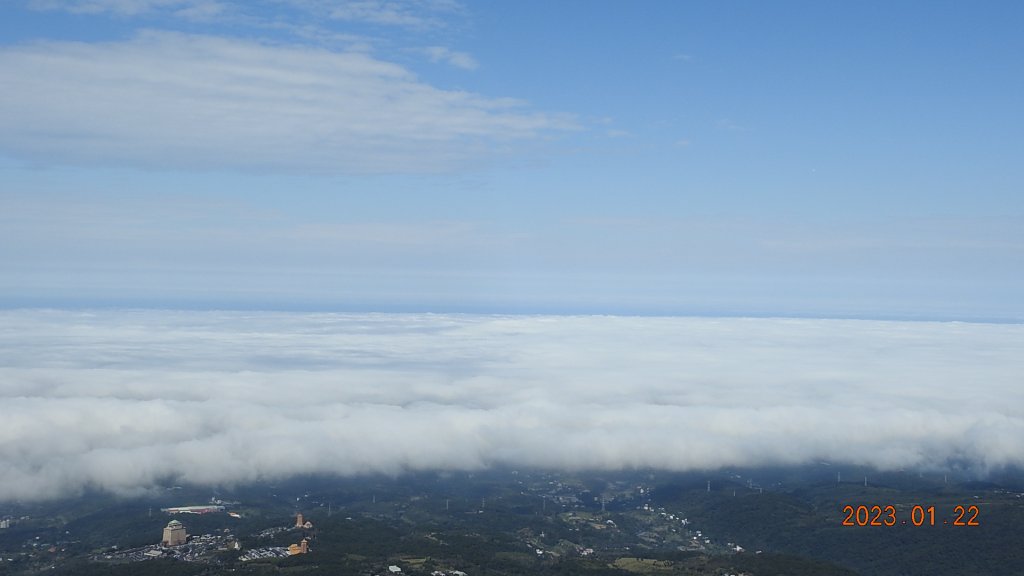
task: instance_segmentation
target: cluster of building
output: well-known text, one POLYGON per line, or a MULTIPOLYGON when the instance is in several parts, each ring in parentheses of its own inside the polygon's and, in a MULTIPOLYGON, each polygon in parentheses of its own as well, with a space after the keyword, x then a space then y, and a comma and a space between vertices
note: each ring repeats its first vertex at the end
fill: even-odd
POLYGON ((253 561, 251 560, 270 559, 285 558, 290 556, 288 548, 280 547, 264 547, 250 550, 239 556, 239 560, 243 562, 253 561))
MULTIPOLYGON (((305 554, 309 552, 309 542, 308 538, 304 537, 297 543, 291 544, 287 547, 267 547, 250 550, 238 558, 242 561, 248 561, 260 559, 275 558, 282 558, 301 554, 305 554)), ((293 529, 308 531, 313 528, 313 524, 309 521, 304 519, 301 512, 296 514, 296 519, 293 529)), ((272 534, 277 532, 277 530, 263 531, 272 534)))
POLYGON ((161 543, 142 547, 122 550, 116 548, 90 557, 94 560, 121 562, 135 562, 163 558, 173 558, 190 562, 204 562, 213 561, 216 552, 240 549, 240 543, 230 531, 226 529, 219 533, 190 536, 182 522, 172 519, 163 529, 161 543))
POLYGON ((225 528, 224 533, 228 536, 207 534, 198 537, 194 537, 190 540, 184 525, 179 520, 171 520, 163 530, 163 534, 160 546, 166 548, 174 548, 183 546, 190 542, 196 544, 205 549, 216 547, 220 549, 240 549, 240 544, 234 536, 225 528))
POLYGON ((165 550, 161 545, 152 545, 139 548, 123 549, 112 549, 100 554, 96 554, 90 558, 95 561, 132 562, 143 561, 163 557, 165 550))
MULTIPOLYGON (((241 549, 240 541, 226 528, 222 533, 190 536, 184 524, 176 519, 171 519, 163 529, 160 543, 127 550, 113 550, 93 556, 93 560, 102 560, 120 562, 134 562, 166 557, 193 562, 205 562, 215 558, 215 552, 241 549)), ((263 537, 290 530, 302 530, 302 537, 300 541, 285 547, 269 547, 252 549, 238 558, 243 561, 273 558, 282 558, 310 552, 308 533, 314 526, 299 513, 293 527, 280 527, 263 531, 258 536, 263 537)), ((224 506, 219 504, 204 506, 189 506, 161 509, 167 514, 202 514, 224 511, 224 506)))
POLYGON ((223 535, 206 534, 190 538, 183 524, 177 520, 171 520, 163 530, 160 548, 178 548, 192 543, 197 550, 201 551, 240 549, 240 543, 226 528, 223 535))

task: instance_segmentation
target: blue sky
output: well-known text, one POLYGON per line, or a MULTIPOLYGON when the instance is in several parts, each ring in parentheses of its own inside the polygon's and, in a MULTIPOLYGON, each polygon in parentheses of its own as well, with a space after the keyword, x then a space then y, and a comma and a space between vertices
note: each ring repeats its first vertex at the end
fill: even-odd
POLYGON ((303 309, 834 316, 1024 320, 1024 165, 1020 135, 1024 133, 1024 8, 1013 2, 493 2, 350 0, 31 0, 6 2, 0 13, 0 305, 209 307, 303 309))

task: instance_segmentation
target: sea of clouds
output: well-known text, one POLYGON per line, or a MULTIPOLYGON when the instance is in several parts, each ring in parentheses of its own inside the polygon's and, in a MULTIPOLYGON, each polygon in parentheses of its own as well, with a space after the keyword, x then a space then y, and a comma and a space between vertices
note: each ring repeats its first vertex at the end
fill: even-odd
POLYGON ((655 468, 685 470, 827 461, 892 469, 965 469, 976 476, 1024 462, 1024 325, 857 320, 237 312, 0 310, 0 500, 56 498, 95 488, 130 495, 163 483, 228 484, 307 473, 385 473, 437 469, 473 470, 498 465, 583 469, 655 468))

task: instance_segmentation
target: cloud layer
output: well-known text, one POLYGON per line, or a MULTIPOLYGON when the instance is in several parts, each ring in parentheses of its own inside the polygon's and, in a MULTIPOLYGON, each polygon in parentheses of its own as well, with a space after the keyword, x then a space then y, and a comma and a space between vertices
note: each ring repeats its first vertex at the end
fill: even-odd
POLYGON ((679 470, 826 460, 887 468, 968 468, 979 474, 1005 465, 1024 465, 1024 392, 1018 382, 1024 370, 1024 327, 1017 325, 812 320, 430 315, 363 315, 141 311, 109 312, 6 311, 0 314, 0 462, 0 499, 50 498, 93 487, 127 494, 165 481, 221 484, 315 472, 350 474, 431 469, 477 469, 497 464, 579 468, 652 467, 679 470))
MULTIPOLYGON (((151 168, 288 170, 337 174, 380 174, 442 172, 472 165, 508 150, 518 142, 540 139, 575 127, 570 119, 527 110, 519 101, 435 88, 402 67, 359 52, 335 52, 314 47, 260 43, 248 40, 149 31, 129 40, 94 44, 48 41, 0 49, 0 82, 7 88, 0 93, 0 152, 43 164, 100 164, 151 168)), ((460 53, 447 53, 443 57, 458 62, 460 53)))

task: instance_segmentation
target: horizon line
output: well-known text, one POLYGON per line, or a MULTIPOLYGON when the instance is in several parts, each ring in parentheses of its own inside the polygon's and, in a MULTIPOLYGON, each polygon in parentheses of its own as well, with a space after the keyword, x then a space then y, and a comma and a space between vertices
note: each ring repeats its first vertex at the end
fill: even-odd
POLYGON ((644 310, 637 308, 530 306, 506 306, 492 305, 470 306, 440 306, 401 304, 294 304, 247 302, 229 303, 221 301, 199 302, 174 301, 152 302, 131 301, 124 303, 105 301, 0 301, 0 311, 80 311, 229 312, 318 314, 365 314, 398 315, 422 314, 476 316, 610 317, 633 318, 692 318, 810 320, 849 320, 856 321, 956 323, 1014 325, 1024 324, 1024 318, 961 314, 931 315, 923 313, 883 313, 872 315, 852 313, 823 313, 808 311, 703 310, 695 308, 688 310, 644 310))

